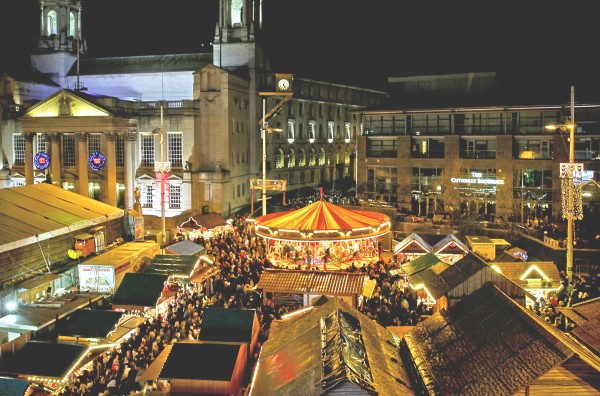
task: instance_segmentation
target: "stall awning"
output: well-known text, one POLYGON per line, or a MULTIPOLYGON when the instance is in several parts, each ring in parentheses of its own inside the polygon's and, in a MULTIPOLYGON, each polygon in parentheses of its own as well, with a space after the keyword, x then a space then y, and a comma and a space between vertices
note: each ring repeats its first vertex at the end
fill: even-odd
POLYGON ((191 276, 200 263, 200 257, 193 255, 156 255, 152 260, 149 266, 144 273, 149 274, 157 274, 177 277, 186 278, 191 276))

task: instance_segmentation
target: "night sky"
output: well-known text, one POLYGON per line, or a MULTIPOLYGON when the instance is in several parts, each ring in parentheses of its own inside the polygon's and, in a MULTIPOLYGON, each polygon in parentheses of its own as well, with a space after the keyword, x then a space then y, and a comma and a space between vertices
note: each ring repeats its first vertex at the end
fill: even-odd
MULTIPOLYGON (((408 75, 433 73, 499 70, 527 72, 538 77, 571 79, 577 76, 593 76, 599 65, 600 24, 590 2, 477 1, 327 0, 264 0, 264 47, 271 54, 273 71, 300 73, 304 76, 342 82, 380 84, 389 75, 408 75)), ((84 0, 83 36, 88 40, 89 56, 111 56, 195 52, 204 51, 213 39, 219 0, 84 0)), ((3 56, 0 60, 0 67, 13 67, 25 60, 38 28, 36 0, 3 0, 0 15, 0 44, 3 56)))

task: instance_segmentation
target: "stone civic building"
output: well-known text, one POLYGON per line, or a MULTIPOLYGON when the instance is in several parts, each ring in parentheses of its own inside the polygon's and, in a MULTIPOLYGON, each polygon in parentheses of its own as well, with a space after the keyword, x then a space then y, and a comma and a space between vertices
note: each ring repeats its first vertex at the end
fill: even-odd
MULTIPOLYGON (((0 187, 8 187, 37 183, 51 179, 53 184, 124 209, 133 208, 133 192, 139 187, 144 215, 161 215, 161 193, 154 171, 154 162, 163 159, 171 162, 171 172, 165 194, 166 217, 173 217, 185 211, 197 213, 203 210, 224 214, 248 205, 255 191, 250 189, 250 179, 261 177, 262 141, 259 121, 263 115, 260 92, 274 91, 275 77, 260 43, 261 2, 249 0, 234 2, 221 0, 212 53, 202 53, 102 58, 85 58, 86 42, 82 34, 81 17, 82 9, 80 1, 39 0, 39 38, 30 62, 34 71, 26 78, 6 73, 0 77, 1 124, 0 187)), ((366 106, 377 106, 388 100, 385 92, 295 77, 292 85, 293 97, 274 114, 270 114, 270 126, 284 129, 282 133, 267 136, 267 179, 286 179, 289 190, 355 176, 356 138, 360 131, 360 120, 354 111, 366 106)), ((265 108, 270 112, 284 97, 268 96, 265 108)))

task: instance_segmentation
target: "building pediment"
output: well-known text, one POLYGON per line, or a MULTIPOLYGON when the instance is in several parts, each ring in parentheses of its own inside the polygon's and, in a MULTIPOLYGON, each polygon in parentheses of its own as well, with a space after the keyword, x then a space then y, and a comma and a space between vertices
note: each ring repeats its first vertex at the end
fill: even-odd
POLYGON ((29 118, 52 117, 109 117, 113 115, 107 110, 93 103, 78 95, 72 91, 63 89, 51 96, 28 109, 24 116, 29 118))

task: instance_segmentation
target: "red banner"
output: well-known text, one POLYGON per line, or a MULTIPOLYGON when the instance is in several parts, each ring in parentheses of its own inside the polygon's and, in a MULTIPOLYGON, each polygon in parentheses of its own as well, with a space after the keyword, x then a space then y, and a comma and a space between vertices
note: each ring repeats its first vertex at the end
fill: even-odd
POLYGON ((170 184, 169 180, 170 176, 170 173, 156 173, 155 176, 156 186, 161 198, 161 204, 170 202, 170 184))

